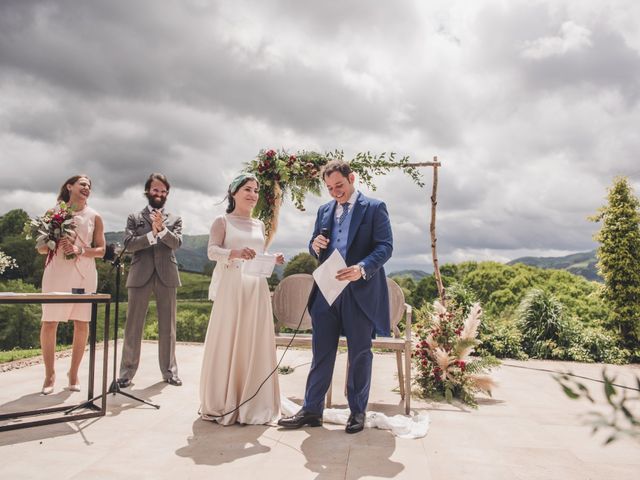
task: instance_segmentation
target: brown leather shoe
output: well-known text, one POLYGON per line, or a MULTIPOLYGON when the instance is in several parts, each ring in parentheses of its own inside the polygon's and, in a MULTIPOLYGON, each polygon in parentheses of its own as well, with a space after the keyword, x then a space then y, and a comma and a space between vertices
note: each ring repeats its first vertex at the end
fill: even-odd
POLYGON ((317 427, 322 425, 322 415, 314 413, 302 409, 294 415, 289 417, 282 418, 278 421, 278 425, 287 429, 295 429, 300 428, 306 425, 313 427, 317 427))
POLYGON ((348 419, 345 431, 350 434, 357 433, 363 430, 365 423, 366 415, 363 411, 362 413, 351 414, 348 419))
POLYGON ((126 378, 118 378, 117 381, 118 387, 121 388, 127 388, 131 386, 132 384, 131 380, 126 378))

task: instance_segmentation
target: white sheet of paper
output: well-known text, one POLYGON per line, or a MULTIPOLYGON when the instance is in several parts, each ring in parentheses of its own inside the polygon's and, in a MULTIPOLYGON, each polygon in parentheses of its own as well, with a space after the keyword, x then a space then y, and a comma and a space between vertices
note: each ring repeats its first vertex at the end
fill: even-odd
POLYGON ((332 305, 335 300, 347 285, 350 281, 346 280, 339 281, 335 278, 338 271, 339 270, 347 267, 344 259, 337 249, 332 252, 327 260, 326 260, 313 272, 313 276, 319 288, 329 305, 332 305))
POLYGON ((243 267, 243 273, 249 275, 261 277, 270 277, 274 269, 276 259, 275 255, 263 254, 256 254, 254 259, 245 261, 243 267))

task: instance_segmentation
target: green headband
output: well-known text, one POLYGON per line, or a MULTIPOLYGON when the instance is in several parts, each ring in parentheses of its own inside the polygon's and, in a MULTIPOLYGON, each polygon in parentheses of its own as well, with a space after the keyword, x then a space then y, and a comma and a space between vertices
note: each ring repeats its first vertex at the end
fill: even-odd
POLYGON ((242 173, 233 179, 229 187, 229 191, 232 195, 235 194, 242 182, 248 179, 253 180, 257 182, 256 176, 250 173, 242 173))

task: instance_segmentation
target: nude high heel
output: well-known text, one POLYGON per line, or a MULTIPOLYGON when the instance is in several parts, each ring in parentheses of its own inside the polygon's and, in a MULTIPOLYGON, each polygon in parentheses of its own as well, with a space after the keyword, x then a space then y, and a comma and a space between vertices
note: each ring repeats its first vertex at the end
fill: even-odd
POLYGON ((55 379, 55 374, 54 374, 51 379, 51 384, 50 386, 46 386, 47 382, 46 378, 41 391, 42 395, 48 395, 52 393, 53 393, 54 389, 55 379))
POLYGON ((69 380, 68 390, 74 392, 80 392, 81 390, 80 385, 79 383, 73 384, 71 384, 70 379, 70 374, 71 373, 67 372, 67 376, 69 380))

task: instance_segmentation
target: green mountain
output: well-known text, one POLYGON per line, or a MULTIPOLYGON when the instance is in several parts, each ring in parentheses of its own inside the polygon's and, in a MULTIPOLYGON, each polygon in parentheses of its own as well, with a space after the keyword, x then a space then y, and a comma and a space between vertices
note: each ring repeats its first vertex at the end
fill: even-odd
MULTIPOLYGON (((589 280, 601 282, 602 281, 597 272, 595 250, 588 252, 578 253, 561 257, 523 257, 510 261, 508 265, 519 263, 547 269, 562 269, 583 277, 589 280)), ((208 234, 202 235, 183 235, 183 243, 181 248, 177 250, 176 255, 181 270, 196 272, 204 272, 207 265, 212 263, 208 260, 207 253, 208 234)), ((422 270, 413 270, 409 269, 388 273, 388 277, 401 276, 408 276, 413 278, 416 282, 431 274, 422 270)), ((106 232, 105 236, 107 244, 112 243, 121 243, 125 232, 106 232)), ((282 279, 283 266, 276 266, 275 272, 282 279)))
MULTIPOLYGON (((207 256, 207 251, 208 235, 183 235, 183 243, 181 248, 176 251, 176 257, 181 270, 197 272, 204 272, 206 265, 211 263, 207 256)), ((106 244, 114 243, 118 243, 122 244, 124 232, 109 232, 105 233, 106 244)))
MULTIPOLYGON (((180 270, 203 273, 205 272, 205 267, 212 264, 207 255, 207 248, 209 235, 204 234, 202 235, 183 235, 183 244, 176 252, 176 256, 180 270)), ((123 243, 124 232, 105 232, 106 244, 123 243)), ((283 277, 284 265, 276 265, 274 271, 279 278, 283 277)))
POLYGON ((508 262, 508 265, 519 263, 546 269, 557 269, 566 270, 574 274, 579 275, 589 280, 602 282, 602 278, 598 274, 596 266, 597 259, 595 250, 573 254, 561 257, 522 257, 508 262))
POLYGON ((416 282, 420 281, 424 277, 431 275, 432 274, 421 270, 416 270, 408 269, 406 270, 395 271, 387 274, 388 277, 408 277, 412 278, 416 282))

